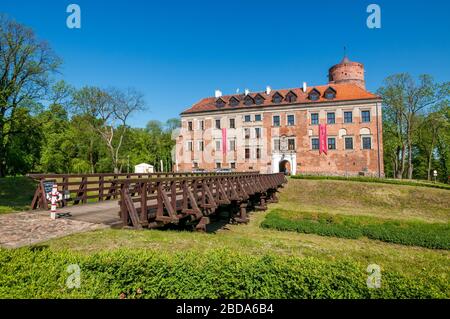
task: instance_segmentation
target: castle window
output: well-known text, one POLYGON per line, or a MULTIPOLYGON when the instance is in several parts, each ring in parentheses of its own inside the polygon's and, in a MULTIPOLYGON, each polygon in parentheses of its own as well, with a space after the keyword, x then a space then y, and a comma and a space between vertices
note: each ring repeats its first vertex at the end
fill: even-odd
POLYGON ((274 117, 273 115, 273 126, 278 127, 280 126, 280 117, 279 115, 275 115, 274 117))
POLYGON ((221 123, 220 119, 216 119, 215 121, 215 125, 216 129, 220 129, 221 127, 221 123))
POLYGON ((225 106, 225 101, 220 98, 216 100, 216 105, 219 109, 220 108, 225 106))
POLYGON ((344 114, 344 123, 352 123, 352 111, 345 111, 344 114))
POLYGON ((198 144, 198 150, 200 151, 204 151, 204 141, 199 141, 198 144))
POLYGON ((255 121, 261 121, 261 114, 255 114, 255 121))
POLYGON ((327 145, 328 143, 328 149, 331 150, 335 150, 336 148, 336 139, 334 138, 328 138, 327 145))
POLYGON ((296 101, 297 97, 292 91, 288 91, 290 92, 286 95, 286 101, 290 103, 294 103, 296 101))
POLYGON ((193 131, 193 125, 192 121, 189 121, 188 124, 188 129, 189 131, 193 131))
POLYGON ((239 105, 239 100, 235 97, 231 97, 229 101, 230 106, 235 106, 239 105))
POLYGON ((230 129, 234 129, 235 127, 235 119, 233 118, 231 119, 229 119, 229 125, 230 123, 229 127, 230 129))
POLYGON ((295 150, 295 140, 294 138, 290 138, 289 140, 288 138, 288 150, 292 151, 295 150))
POLYGON ((315 101, 319 99, 320 95, 320 92, 316 89, 315 88, 309 93, 308 97, 311 101, 315 101))
POLYGON ((264 97, 262 95, 258 94, 255 97, 255 103, 256 105, 260 105, 263 104, 264 100, 264 97))
POLYGON ((248 106, 249 105, 251 105, 255 103, 255 102, 251 96, 247 95, 244 99, 244 104, 248 106))
POLYGON ((328 87, 324 94, 325 98, 331 100, 329 99, 334 99, 336 96, 336 92, 332 87, 328 87))
POLYGON ((311 149, 314 150, 318 150, 319 148, 319 138, 312 138, 311 141, 311 149))
POLYGON ((260 137, 261 139, 261 128, 255 128, 255 137, 259 139, 260 137))
POLYGON ((273 150, 275 151, 279 151, 280 149, 280 139, 274 139, 273 142, 274 142, 273 145, 273 150))
POLYGON ((249 128, 245 128, 244 131, 245 139, 250 139, 250 130, 249 128))
POLYGON ((244 122, 251 122, 251 115, 245 115, 244 118, 244 122))
POLYGON ((365 149, 369 149, 370 151, 371 147, 371 138, 370 136, 368 137, 362 137, 362 148, 365 149))
POLYGON ((345 137, 345 149, 348 150, 352 150, 353 148, 353 138, 351 137, 345 137))
POLYGON ((256 148, 256 158, 259 159, 261 158, 261 149, 260 148, 256 148))
POLYGON ((235 142, 237 141, 233 140, 230 140, 229 144, 230 148, 229 146, 230 151, 235 151, 236 149, 236 144, 235 142))
POLYGON ((288 126, 292 126, 295 125, 295 116, 293 114, 289 114, 288 116, 287 114, 287 124, 288 126))
POLYGON ((328 112, 327 115, 327 124, 335 124, 335 113, 333 112, 328 112))
POLYGON ((245 159, 250 159, 250 149, 249 148, 245 148, 245 159))
POLYGON ((273 96, 272 98, 272 102, 275 103, 281 103, 281 102, 283 98, 283 97, 280 93, 276 92, 273 96))
POLYGON ((318 125, 319 123, 319 114, 317 113, 311 113, 311 125, 318 125))
POLYGON ((364 111, 362 111, 361 114, 361 118, 362 122, 370 122, 370 111, 366 110, 364 111))

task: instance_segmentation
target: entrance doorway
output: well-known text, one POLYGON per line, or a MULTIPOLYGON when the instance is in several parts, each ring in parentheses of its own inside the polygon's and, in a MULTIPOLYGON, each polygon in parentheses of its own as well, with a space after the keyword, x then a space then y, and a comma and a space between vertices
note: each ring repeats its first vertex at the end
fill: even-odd
POLYGON ((289 161, 287 160, 283 160, 279 162, 279 172, 281 172, 287 175, 290 175, 291 173, 291 166, 289 161))

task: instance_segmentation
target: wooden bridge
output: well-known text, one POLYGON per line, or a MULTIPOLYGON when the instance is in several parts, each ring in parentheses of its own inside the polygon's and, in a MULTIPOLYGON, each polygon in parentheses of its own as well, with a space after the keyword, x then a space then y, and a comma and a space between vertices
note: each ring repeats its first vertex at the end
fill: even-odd
MULTIPOLYGON (((46 194, 53 183, 58 184, 58 190, 66 195, 62 201, 60 212, 68 211, 68 207, 93 207, 92 202, 96 202, 98 211, 104 206, 110 215, 111 205, 105 202, 118 201, 117 209, 122 225, 137 228, 156 228, 171 224, 194 227, 198 230, 204 230, 209 221, 209 216, 225 210, 229 215, 230 220, 236 222, 248 222, 247 209, 265 210, 268 203, 277 201, 276 192, 286 181, 284 174, 261 174, 257 172, 246 172, 244 173, 172 173, 138 174, 32 174, 28 175, 39 182, 31 205, 32 209, 49 209, 46 194), (106 205, 100 205, 104 201, 106 205)), ((86 215, 93 211, 84 209, 86 215)))

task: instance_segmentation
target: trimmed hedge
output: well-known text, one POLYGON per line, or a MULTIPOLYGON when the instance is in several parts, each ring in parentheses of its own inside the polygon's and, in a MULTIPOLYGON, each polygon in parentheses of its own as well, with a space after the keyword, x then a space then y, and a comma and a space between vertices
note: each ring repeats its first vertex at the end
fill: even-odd
POLYGON ((369 238, 397 244, 410 245, 436 249, 450 249, 450 223, 428 223, 417 221, 407 221, 393 220, 364 216, 355 216, 336 214, 299 212, 291 212, 281 209, 277 209, 270 212, 260 226, 266 228, 273 228, 279 230, 297 231, 303 233, 311 233, 326 236, 330 236, 355 239, 365 236, 369 238))
POLYGON ((366 284, 367 276, 366 265, 343 259, 332 261, 326 261, 311 257, 305 258, 272 255, 268 254, 259 256, 239 253, 229 250, 214 249, 202 253, 191 251, 172 253, 149 250, 119 250, 88 255, 64 251, 52 251, 48 249, 23 248, 14 250, 0 249, 0 298, 118 298, 123 292, 127 298, 449 298, 450 292, 446 278, 433 273, 412 278, 387 269, 382 269, 381 289, 369 289, 366 284), (77 263, 81 269, 81 288, 68 289, 65 284, 69 274, 66 270, 68 265, 77 263))
POLYGON ((346 181, 361 182, 378 183, 399 185, 414 186, 428 187, 442 189, 450 190, 450 185, 441 183, 436 183, 436 184, 424 181, 423 182, 419 181, 414 181, 395 179, 391 179, 372 177, 355 177, 333 176, 311 175, 294 175, 290 178, 297 179, 320 180, 339 180, 346 181))

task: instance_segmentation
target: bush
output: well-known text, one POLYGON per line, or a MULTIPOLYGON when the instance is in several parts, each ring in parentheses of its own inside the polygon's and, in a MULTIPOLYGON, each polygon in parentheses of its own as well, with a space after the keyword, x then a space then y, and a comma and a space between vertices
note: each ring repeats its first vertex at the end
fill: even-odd
POLYGON ((371 239, 376 239, 381 241, 407 245, 412 245, 437 249, 450 249, 450 223, 428 223, 417 221, 405 221, 391 220, 365 216, 334 215, 325 213, 318 213, 314 214, 302 212, 291 212, 279 209, 270 212, 260 226, 267 228, 273 228, 279 230, 295 231, 305 233, 312 233, 325 236, 332 236, 344 238, 356 239, 365 236, 371 239))
POLYGON ((419 186, 435 188, 450 190, 450 185, 441 183, 433 183, 426 181, 403 180, 397 179, 392 179, 372 177, 363 177, 365 176, 357 177, 332 176, 310 175, 294 175, 290 178, 297 179, 320 180, 338 180, 358 182, 362 182, 379 183, 399 185, 414 186, 419 186))
POLYGON ((434 274, 411 278, 399 273, 382 269, 382 286, 378 289, 368 289, 366 283, 366 265, 343 259, 332 261, 326 261, 311 257, 305 258, 272 255, 268 254, 257 256, 239 253, 228 250, 215 249, 201 253, 193 251, 174 253, 165 253, 149 250, 120 250, 89 255, 63 251, 52 251, 46 248, 40 249, 21 248, 14 250, 0 249, 0 298, 118 298, 122 292, 129 298, 379 298, 449 298, 449 288, 445 279, 434 274), (77 263, 81 269, 81 288, 70 289, 64 284, 69 275, 66 271, 68 264, 77 263))

